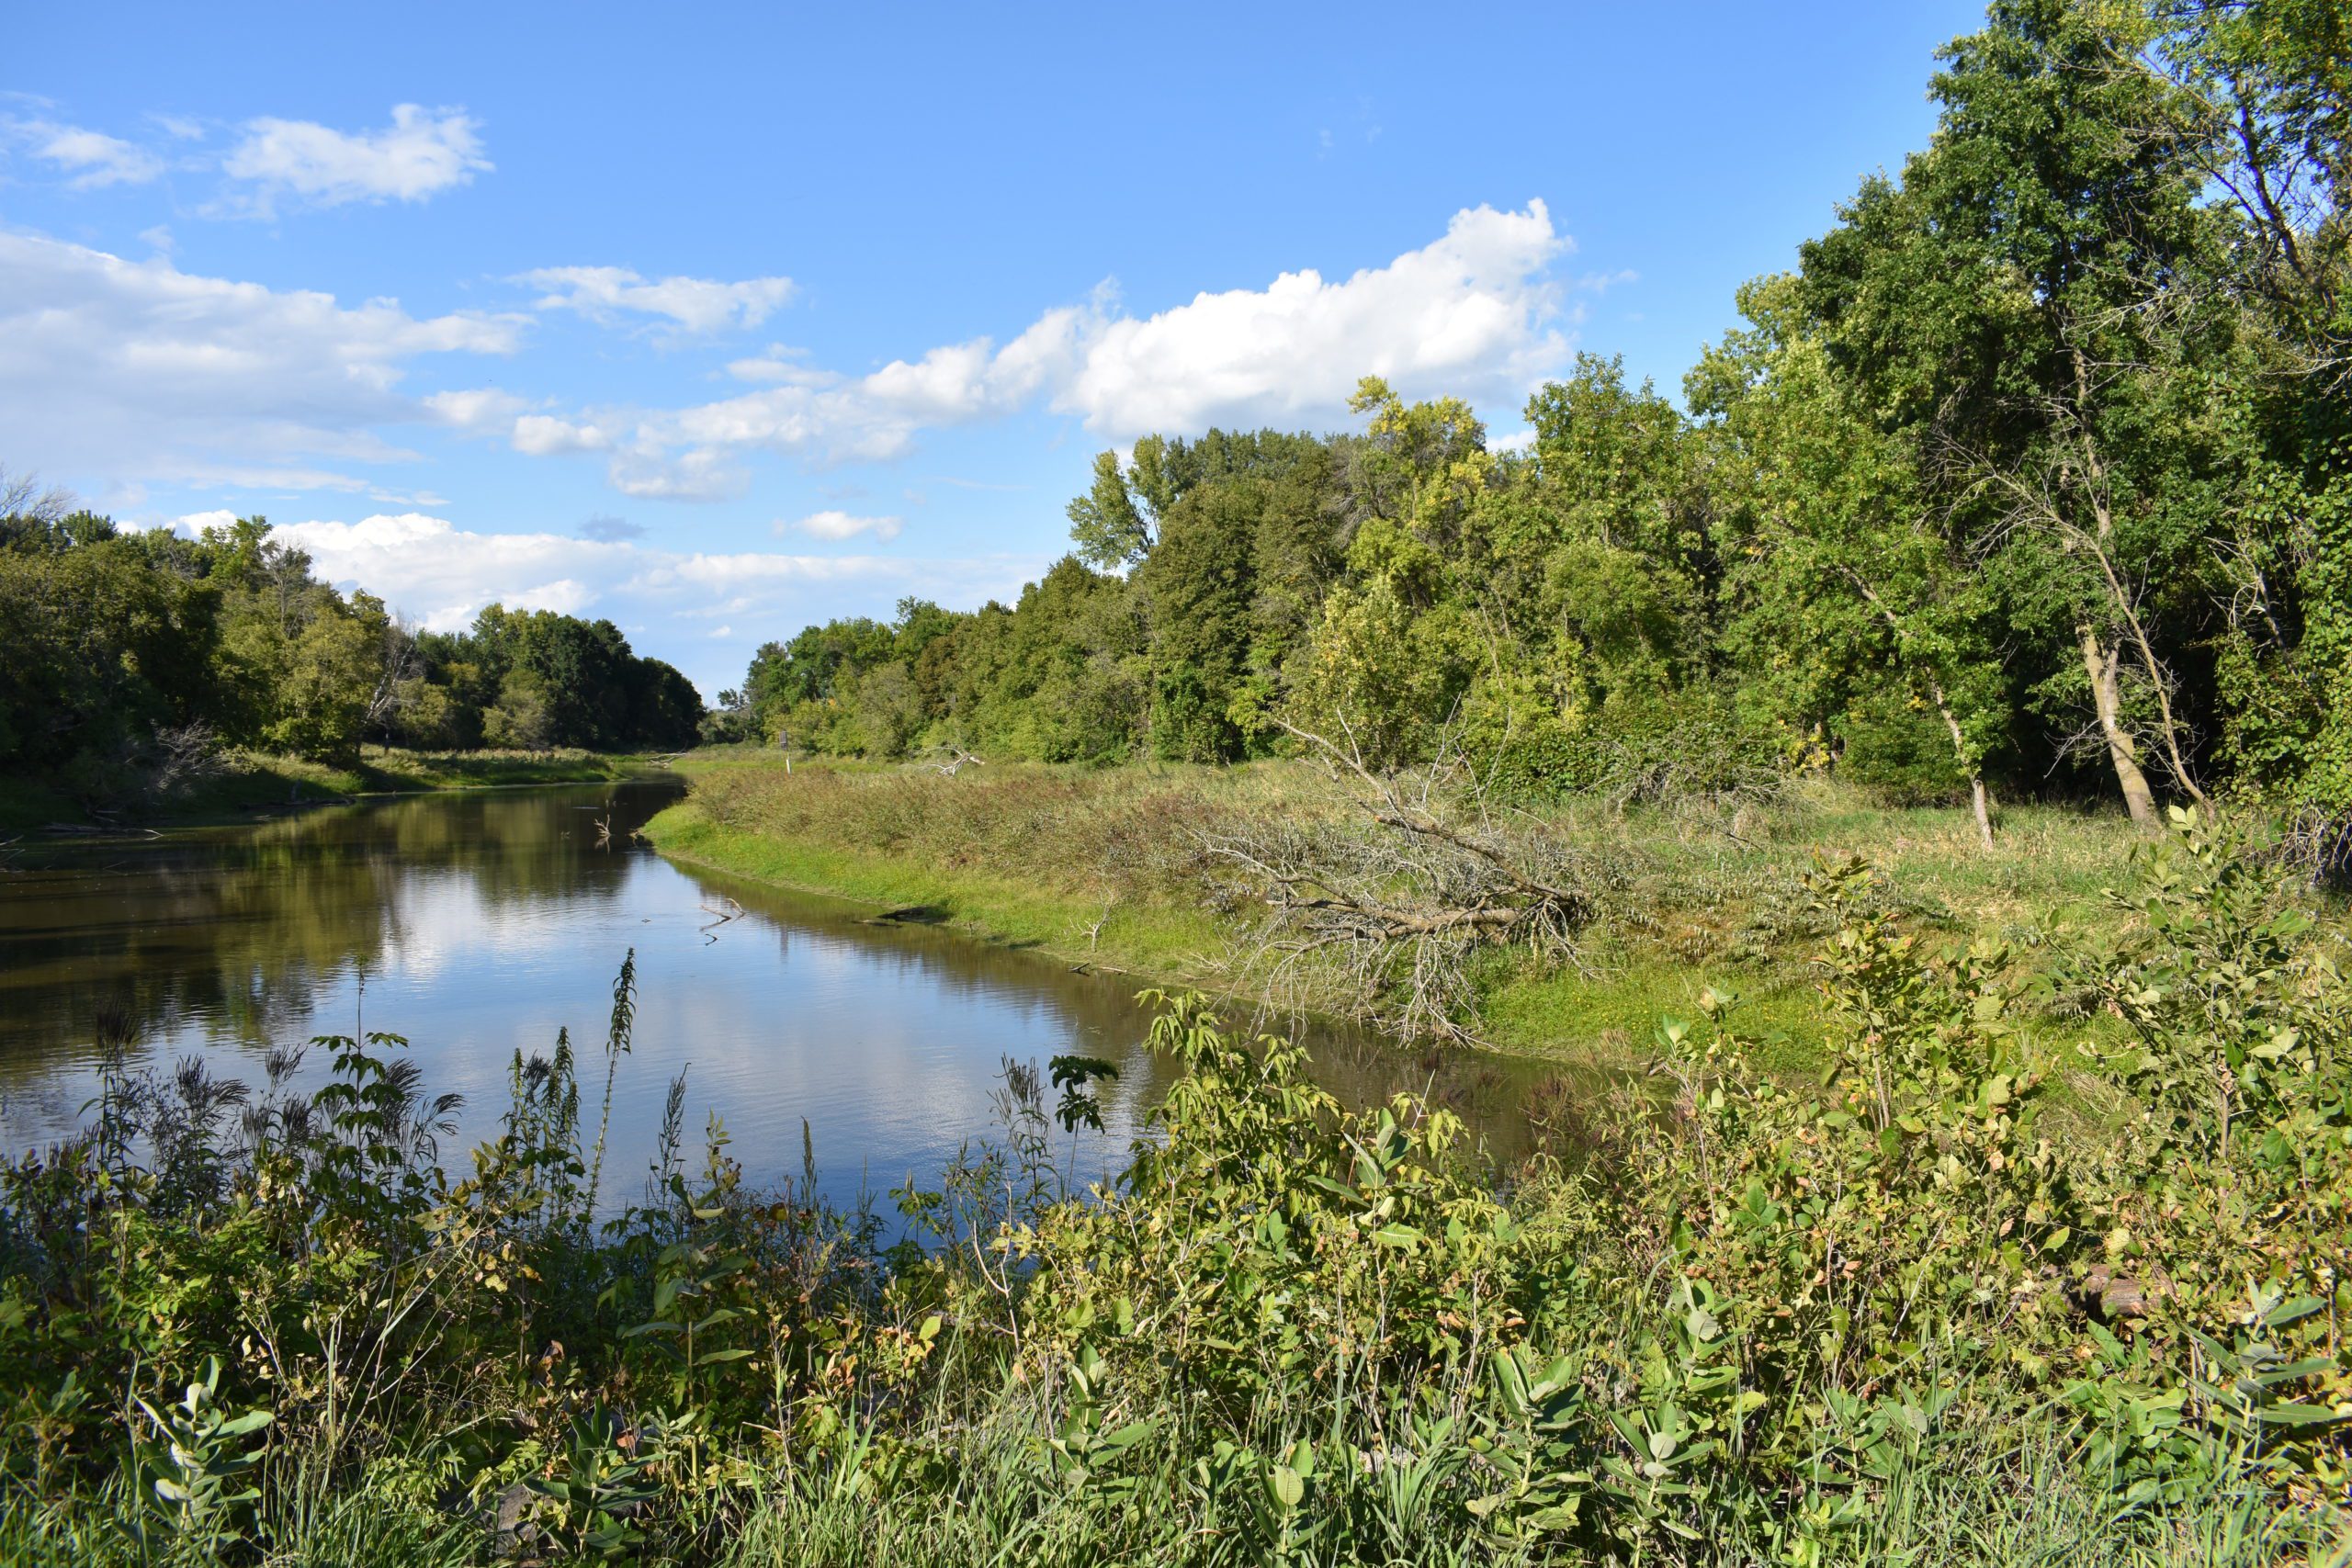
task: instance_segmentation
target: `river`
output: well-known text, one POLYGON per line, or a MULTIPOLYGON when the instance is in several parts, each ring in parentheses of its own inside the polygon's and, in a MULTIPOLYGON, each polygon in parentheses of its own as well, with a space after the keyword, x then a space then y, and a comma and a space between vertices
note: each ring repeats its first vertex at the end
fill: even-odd
MULTIPOLYGON (((964 1145, 1002 1136, 994 1099, 1004 1064, 1084 1054, 1116 1063, 1101 1137, 1054 1138, 1069 1169, 1083 1180, 1114 1168, 1170 1080, 1170 1066, 1149 1051, 1132 978, 1074 972, 1067 963, 834 901, 782 892, 672 863, 631 836, 684 786, 650 782, 390 797, 152 840, 17 846, 0 859, 0 1139, 16 1155, 71 1134, 96 1089, 101 1012, 129 1021, 132 1066, 168 1071, 188 1056, 258 1088, 269 1048, 362 1028, 403 1035, 430 1090, 466 1097, 442 1163, 462 1172, 473 1143, 496 1134, 515 1052, 546 1054, 567 1027, 582 1061, 583 1119, 593 1138, 604 1073, 603 1042, 616 971, 634 949, 639 994, 634 1049, 617 1064, 607 1195, 641 1192, 669 1081, 684 1072, 690 1160, 714 1111, 749 1182, 763 1186, 801 1171, 804 1122, 826 1195, 846 1204, 913 1180, 928 1185, 964 1145)), ((1309 1036, 1317 1076, 1353 1104, 1407 1087, 1446 1097, 1505 1158, 1524 1146, 1519 1107, 1534 1070, 1507 1059, 1403 1051, 1328 1028, 1309 1036)), ((327 1052, 311 1049, 293 1083, 312 1089, 326 1080, 327 1052)))

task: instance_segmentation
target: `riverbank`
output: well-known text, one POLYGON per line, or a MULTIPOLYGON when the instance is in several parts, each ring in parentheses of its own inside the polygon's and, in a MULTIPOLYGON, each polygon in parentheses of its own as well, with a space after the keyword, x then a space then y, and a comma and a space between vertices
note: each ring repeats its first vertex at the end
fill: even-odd
MULTIPOLYGON (((695 784, 690 798, 652 819, 646 835, 665 853, 730 874, 889 908, 915 908, 978 936, 1154 980, 1246 992, 1276 979, 1295 1002, 1339 1013, 1360 1002, 1339 976, 1276 966, 1254 942, 1264 904, 1216 845, 1270 825, 1347 836, 1360 816, 1317 769, 1280 761, 1225 769, 1142 765, 1104 771, 997 764, 958 770, 799 763, 789 772, 772 753, 690 753, 678 766, 695 784)), ((1815 782, 1718 812, 1571 804, 1540 813, 1541 827, 1575 850, 1595 907, 1566 959, 1492 948, 1469 965, 1481 1039, 1497 1048, 1566 1061, 1622 1065, 1647 1057, 1661 1016, 1692 1017, 1709 987, 1739 992, 1745 1015, 1786 1066, 1815 1060, 1825 1024, 1811 958, 1825 924, 1802 886, 1809 869, 1862 854, 1881 871, 1883 906, 1914 928, 1955 942, 2011 940, 2105 919, 2102 891, 2125 880, 2135 836, 2120 818, 2042 806, 2005 810, 1996 849, 1982 852, 1964 810, 1882 808, 1851 789, 1815 782)))
POLYGON ((1222 923, 1207 911, 1096 899, 1084 886, 1057 888, 1014 874, 766 832, 714 819, 703 805, 690 798, 658 813, 641 831, 663 855, 681 863, 784 888, 868 906, 878 915, 944 926, 979 941, 1028 951, 1104 972, 1129 974, 1155 984, 1218 988, 1222 923))
MULTIPOLYGON (((1599 1154, 1573 1169, 1539 1157, 1500 1185, 1445 1107, 1407 1096, 1353 1112, 1303 1077, 1300 1050, 1229 1032, 1198 998, 1170 998, 1150 1033, 1181 1069, 1120 1180, 1075 1189, 1056 1133, 1100 1117, 1121 1085, 1086 1056, 1004 1077, 1001 1139, 893 1195, 914 1245, 888 1246, 869 1208, 829 1204, 809 1176, 753 1185, 718 1118, 696 1150, 682 1077, 642 1199, 599 1224, 614 1117, 656 1096, 632 963, 619 973, 603 1043, 518 1064, 488 1140, 463 1149, 401 1039, 333 1040, 334 1085, 234 1096, 194 1075, 117 1077, 95 1100, 81 1154, 0 1168, 0 1561, 141 1568, 165 1560, 454 1568, 517 1562, 1096 1565, 1659 1563, 1665 1568, 2056 1562, 2173 1568, 2342 1563, 2352 1377, 2348 997, 2333 935, 2293 921, 2294 892, 2204 835, 2181 833, 2134 892, 2169 912, 2086 979, 2092 1006, 2132 1016, 2141 1038, 2109 1066, 2143 1110, 2101 1147, 2052 1148, 2036 1114, 2048 1085, 2018 1070, 2007 1007, 1969 975, 1922 965, 1852 874, 1829 880, 1833 1072, 1801 1095, 1754 1071, 1756 1039, 1717 1007, 1660 1050, 1682 1113, 1610 1098, 1589 1108, 1599 1154), (2238 1051, 2251 1020, 2281 1049, 2233 1103, 2171 1095, 2238 1051), (2228 1010, 2169 1007, 2149 979, 2228 987, 2228 1010)), ((897 1089, 935 1115, 937 1083, 897 1089)))
POLYGON ((125 805, 121 809, 96 816, 62 782, 45 778, 0 778, 0 837, 37 832, 51 823, 150 828, 248 819, 253 814, 364 796, 518 785, 610 782, 658 773, 664 764, 654 758, 575 750, 425 752, 367 746, 350 764, 328 764, 284 755, 239 750, 224 754, 216 772, 168 799, 125 805))

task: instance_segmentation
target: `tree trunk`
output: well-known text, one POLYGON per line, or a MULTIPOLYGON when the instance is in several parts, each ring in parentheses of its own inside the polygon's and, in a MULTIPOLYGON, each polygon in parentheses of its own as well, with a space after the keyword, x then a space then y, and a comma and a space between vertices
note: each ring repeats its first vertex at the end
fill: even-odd
POLYGON ((2103 648, 2096 631, 2086 625, 2079 629, 2080 645, 2100 728, 2108 743, 2110 758, 2133 823, 2151 831, 2159 825, 2151 790, 2137 760, 2135 744, 2121 721, 2118 668, 2121 649, 2103 648))
POLYGON ((1983 848, 1990 852, 1996 845, 1989 813, 1988 794, 1981 770, 1972 757, 1962 729, 1949 705, 1939 681, 1930 675, 1928 683, 1931 696, 1954 744, 1956 756, 1970 779, 1973 813, 1983 848))

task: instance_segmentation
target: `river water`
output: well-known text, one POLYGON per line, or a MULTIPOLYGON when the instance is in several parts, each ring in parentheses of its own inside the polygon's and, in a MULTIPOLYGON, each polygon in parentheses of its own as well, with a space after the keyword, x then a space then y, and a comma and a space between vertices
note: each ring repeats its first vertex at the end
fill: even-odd
MULTIPOLYGON (((0 858, 0 1140, 14 1156, 72 1133, 96 1089, 101 1013, 130 1021, 131 1065, 168 1071, 187 1056, 259 1089, 269 1048, 362 1028, 406 1036, 428 1089, 463 1094, 458 1134, 442 1141, 443 1164, 458 1172, 506 1109, 513 1055, 548 1052, 566 1027, 580 1056, 583 1121, 592 1138, 605 1074, 602 1046, 616 971, 634 949, 639 994, 634 1050, 617 1065, 606 1193, 634 1197, 650 1164, 667 1084, 684 1071, 689 1160, 715 1111, 751 1183, 765 1185, 801 1171, 805 1127, 826 1195, 845 1204, 913 1180, 929 1185, 960 1146, 1002 1135, 992 1100, 1006 1060, 1039 1065, 1062 1053, 1109 1058, 1121 1071, 1104 1093, 1105 1134, 1055 1145, 1080 1180, 1115 1169, 1172 1071, 1145 1045, 1148 1017, 1132 999, 1136 983, 845 904, 780 892, 669 863, 629 835, 683 787, 658 782, 409 796, 316 809, 249 826, 176 832, 153 840, 18 846, 0 858)), ((1308 1038, 1318 1077, 1355 1104, 1406 1087, 1447 1098, 1504 1158, 1524 1146, 1521 1105, 1532 1070, 1504 1059, 1403 1052, 1362 1037, 1325 1030, 1308 1038)), ((326 1081, 327 1052, 311 1050, 293 1083, 311 1089, 326 1081)))

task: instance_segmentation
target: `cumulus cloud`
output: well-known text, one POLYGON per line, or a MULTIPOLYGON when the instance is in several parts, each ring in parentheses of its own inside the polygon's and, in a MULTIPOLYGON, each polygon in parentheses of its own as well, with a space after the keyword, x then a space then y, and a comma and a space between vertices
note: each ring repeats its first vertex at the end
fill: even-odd
POLYGON ((163 254, 139 262, 40 235, 0 231, 0 430, 54 470, 99 472, 119 480, 163 479, 279 486, 369 488, 320 460, 388 461, 407 456, 375 431, 432 412, 400 389, 411 363, 429 355, 511 354, 519 344, 520 321, 467 311, 420 319, 387 299, 347 307, 322 291, 284 290, 183 272, 163 254))
POLYGON ((866 533, 884 542, 895 539, 903 528, 902 519, 894 515, 856 515, 837 510, 824 510, 793 522, 778 520, 773 529, 780 536, 796 532, 829 541, 841 541, 866 533))
POLYGON ((1520 213, 1483 207, 1456 214, 1442 240, 1339 282, 1328 281, 1313 270, 1283 274, 1264 289, 1208 294, 1148 318, 1109 321, 1089 344, 1078 372, 1054 397, 1056 408, 1077 413, 1099 434, 1120 439, 1157 430, 1192 431, 1214 423, 1292 422, 1341 406, 1361 376, 1379 375, 1403 389, 1508 396, 1524 389, 1562 360, 1568 344, 1549 324, 1560 308, 1547 268, 1568 246, 1538 200, 1520 213))
POLYGON ((987 337, 935 348, 916 360, 896 360, 863 377, 847 378, 813 370, 797 371, 791 382, 695 407, 639 414, 627 454, 614 460, 611 479, 626 493, 694 498, 709 493, 739 494, 740 488, 715 490, 707 476, 731 472, 728 453, 765 450, 825 461, 882 460, 907 454, 922 430, 1006 415, 1030 404, 1073 374, 1094 317, 1091 308, 1052 310, 1001 349, 987 337))
POLYGON ((689 333, 711 333, 733 327, 754 328, 792 298, 797 287, 788 276, 766 276, 733 282, 682 276, 649 280, 631 269, 609 266, 571 266, 536 269, 514 280, 545 292, 534 303, 538 310, 571 310, 600 322, 611 322, 628 313, 663 318, 689 333))
POLYGON ((600 588, 625 573, 629 547, 591 542, 555 534, 503 535, 461 531, 446 519, 417 513, 370 515, 356 522, 311 521, 279 525, 275 536, 310 553, 319 575, 342 586, 364 588, 419 619, 429 630, 460 630, 492 602, 520 609, 553 609, 575 615, 597 603, 600 588))
POLYGON ((313 122, 265 118, 251 120, 222 166, 232 179, 251 183, 251 209, 267 216, 278 197, 291 197, 312 206, 328 207, 357 202, 419 201, 470 181, 476 173, 491 171, 475 120, 460 109, 429 110, 413 103, 394 107, 390 125, 377 131, 345 132, 313 122))
POLYGON ((164 162, 153 152, 123 140, 90 130, 42 121, 15 123, 13 130, 28 143, 32 155, 66 172, 68 186, 84 189, 151 182, 164 171, 164 162))
POLYGON ((534 436, 526 451, 611 450, 611 480, 627 494, 689 498, 741 493, 731 456, 759 450, 827 462, 889 459, 910 452, 922 431, 992 419, 1041 406, 1075 417, 1103 440, 1125 441, 1152 431, 1194 432, 1213 424, 1302 423, 1340 419, 1360 378, 1379 374, 1408 397, 1452 393, 1511 404, 1564 365, 1572 347, 1554 264, 1573 248, 1540 200, 1521 210, 1464 209, 1432 243, 1335 281, 1311 269, 1283 274, 1263 288, 1209 293, 1147 317, 1125 313, 1107 288, 1084 304, 1052 308, 1008 343, 974 337, 854 377, 825 371, 781 346, 728 365, 738 380, 774 383, 711 402, 594 422, 602 443, 534 436))
MULTIPOLYGON (((1430 243, 1340 278, 1290 271, 1261 288, 1207 292, 1149 315, 1128 311, 1106 288, 1083 302, 1049 308, 1009 341, 974 336, 854 375, 823 368, 782 344, 728 365, 740 391, 681 408, 564 407, 479 383, 417 396, 401 386, 414 361, 430 355, 510 355, 528 317, 465 312, 419 319, 388 299, 346 307, 326 293, 279 290, 179 272, 165 254, 139 263, 38 235, 0 233, 0 424, 55 469, 104 471, 110 479, 368 490, 334 465, 409 457, 386 436, 402 423, 440 423, 535 457, 594 456, 619 494, 641 499, 713 501, 745 493, 754 454, 777 454, 816 464, 892 459, 912 451, 923 433, 1046 409, 1075 420, 1105 443, 1222 425, 1337 423, 1360 377, 1381 374, 1408 398, 1457 392, 1483 404, 1513 403, 1567 360, 1573 315, 1553 267, 1572 247, 1540 201, 1516 211, 1464 209, 1430 243)), ((686 332, 756 322, 790 298, 787 279, 648 281, 624 269, 568 268, 533 274, 546 308, 635 314, 686 332)), ((333 191, 359 179, 322 174, 295 188, 333 191)), ((395 124, 424 136, 431 127, 418 111, 395 124)))

